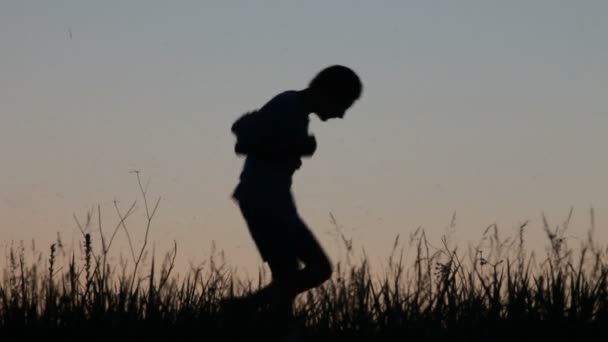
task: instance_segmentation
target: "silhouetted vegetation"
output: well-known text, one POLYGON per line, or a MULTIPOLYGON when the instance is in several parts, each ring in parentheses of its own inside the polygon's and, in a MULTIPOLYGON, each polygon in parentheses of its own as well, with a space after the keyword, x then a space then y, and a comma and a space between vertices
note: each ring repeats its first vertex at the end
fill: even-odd
MULTIPOLYGON (((543 227, 547 237, 547 253, 540 258, 526 250, 525 235, 528 223, 522 224, 515 237, 502 239, 495 224, 487 228, 479 244, 463 251, 443 237, 440 246, 434 247, 428 241, 424 230, 418 229, 405 240, 398 235, 383 270, 373 270, 366 256, 356 256, 350 240, 342 236, 346 259, 338 262, 332 279, 322 286, 298 298, 295 316, 305 336, 319 340, 404 340, 408 338, 453 338, 462 340, 575 337, 581 339, 608 335, 608 280, 607 249, 596 244, 593 239, 593 212, 591 212, 592 226, 586 239, 574 250, 565 235, 570 219, 553 229, 543 217, 543 227)), ((227 324, 220 303, 222 298, 249 293, 267 282, 262 272, 257 279, 239 279, 218 253, 214 253, 202 266, 192 267, 187 275, 177 276, 174 271, 177 245, 159 263, 152 253, 147 256, 150 227, 160 202, 147 203, 147 188, 142 185, 137 174, 147 220, 143 246, 134 246, 125 223, 135 207, 135 202, 123 213, 115 202, 119 223, 107 238, 103 233, 100 219, 96 223, 92 212, 83 223, 75 219, 82 233, 81 248, 60 256, 61 240, 50 246, 48 253, 30 252, 22 245, 7 247, 7 262, 0 287, 0 336, 22 336, 69 339, 184 338, 193 335, 199 340, 236 340, 238 336, 258 337, 272 330, 272 322, 263 321, 264 313, 237 326, 227 324), (108 256, 114 239, 121 229, 129 241, 131 261, 110 266, 108 256), (90 231, 100 231, 100 241, 93 241, 90 231), (59 268, 59 257, 66 259, 59 268), (26 261, 30 254, 34 254, 34 260, 26 261)))

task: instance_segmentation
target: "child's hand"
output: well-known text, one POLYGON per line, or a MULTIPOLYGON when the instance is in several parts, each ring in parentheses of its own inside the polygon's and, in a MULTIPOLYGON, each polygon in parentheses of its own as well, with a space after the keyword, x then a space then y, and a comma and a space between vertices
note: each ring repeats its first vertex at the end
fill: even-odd
POLYGON ((314 135, 309 135, 304 142, 305 143, 301 146, 301 150, 300 152, 302 156, 306 156, 308 157, 313 155, 316 150, 317 146, 316 139, 314 135))

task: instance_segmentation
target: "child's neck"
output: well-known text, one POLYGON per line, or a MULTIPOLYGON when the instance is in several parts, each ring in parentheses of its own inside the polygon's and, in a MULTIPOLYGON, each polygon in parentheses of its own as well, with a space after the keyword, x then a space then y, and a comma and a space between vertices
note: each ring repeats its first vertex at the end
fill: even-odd
POLYGON ((307 88, 302 90, 297 91, 301 99, 304 106, 304 108, 308 116, 314 112, 314 102, 311 95, 310 89, 307 88))

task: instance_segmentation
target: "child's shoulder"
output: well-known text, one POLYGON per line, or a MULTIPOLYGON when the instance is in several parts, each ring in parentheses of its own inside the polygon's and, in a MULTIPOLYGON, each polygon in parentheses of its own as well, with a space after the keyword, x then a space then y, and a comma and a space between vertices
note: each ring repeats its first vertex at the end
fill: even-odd
POLYGON ((297 91, 293 90, 288 90, 280 93, 271 98, 261 109, 269 108, 284 107, 299 106, 299 96, 297 91))

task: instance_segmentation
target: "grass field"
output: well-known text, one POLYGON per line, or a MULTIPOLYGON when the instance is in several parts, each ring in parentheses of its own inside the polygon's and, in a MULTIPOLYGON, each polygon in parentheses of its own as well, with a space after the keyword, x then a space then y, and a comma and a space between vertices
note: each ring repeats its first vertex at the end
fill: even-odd
MULTIPOLYGON (((438 244, 428 242, 424 230, 419 229, 407 238, 396 237, 391 254, 382 270, 372 269, 365 255, 356 256, 348 239, 343 238, 347 258, 336 263, 334 276, 321 287, 299 297, 295 313, 304 338, 320 340, 350 340, 389 341, 416 338, 446 338, 460 340, 507 340, 541 338, 560 338, 595 339, 608 337, 608 249, 593 240, 593 223, 587 239, 576 248, 570 247, 566 234, 569 220, 553 229, 545 220, 542 228, 546 234, 546 253, 541 256, 527 251, 525 240, 527 224, 523 223, 515 237, 501 239, 496 225, 489 226, 482 236, 483 245, 460 249, 444 237, 438 244), (411 262, 406 263, 405 252, 413 252, 411 262)), ((59 269, 58 243, 51 245, 47 252, 29 256, 22 245, 8 248, 0 286, 0 336, 12 340, 22 337, 93 340, 167 338, 183 340, 214 340, 258 339, 272 332, 274 326, 261 316, 239 325, 227 324, 219 303, 222 298, 249 293, 265 283, 268 277, 261 273, 257 279, 238 279, 230 266, 213 256, 201 267, 192 268, 186 275, 176 276, 174 270, 177 245, 160 260, 147 253, 149 229, 160 202, 148 203, 145 190, 141 186, 148 222, 143 246, 134 247, 128 234, 132 260, 116 265, 109 264, 107 257, 119 229, 128 232, 124 222, 135 206, 120 214, 121 220, 108 237, 101 234, 101 241, 93 241, 89 232, 96 223, 90 218, 78 225, 82 233, 80 248, 66 254, 59 269)))

